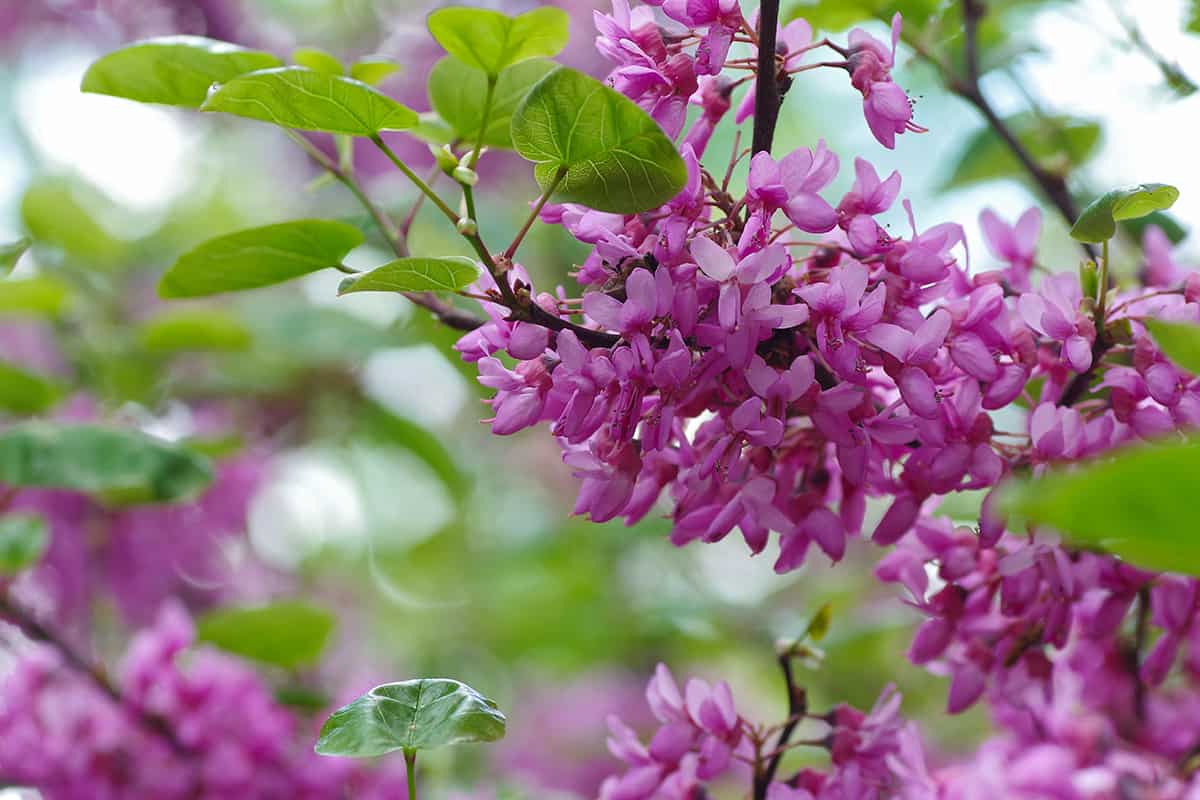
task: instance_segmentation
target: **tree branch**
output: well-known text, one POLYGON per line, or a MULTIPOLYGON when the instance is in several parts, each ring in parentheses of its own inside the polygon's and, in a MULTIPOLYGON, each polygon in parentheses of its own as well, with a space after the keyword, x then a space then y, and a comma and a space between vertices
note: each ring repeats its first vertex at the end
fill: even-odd
POLYGON ((84 677, 122 709, 132 714, 147 731, 164 739, 176 754, 187 755, 190 750, 178 737, 164 718, 146 711, 132 708, 124 702, 120 689, 111 681, 101 667, 93 663, 54 631, 39 621, 29 612, 12 601, 8 594, 0 592, 0 615, 18 627, 29 639, 49 645, 59 652, 66 664, 84 677))
POLYGON ((774 754, 770 759, 765 770, 754 778, 754 792, 753 796, 755 800, 765 800, 769 786, 777 773, 789 741, 807 711, 807 698, 804 689, 796 685, 791 663, 791 652, 787 651, 778 655, 778 662, 783 673, 788 697, 789 718, 780 733, 774 749, 774 754))
POLYGON ((770 152, 782 100, 782 92, 776 72, 776 49, 780 1, 776 0, 762 0, 760 4, 757 64, 752 153, 770 152))

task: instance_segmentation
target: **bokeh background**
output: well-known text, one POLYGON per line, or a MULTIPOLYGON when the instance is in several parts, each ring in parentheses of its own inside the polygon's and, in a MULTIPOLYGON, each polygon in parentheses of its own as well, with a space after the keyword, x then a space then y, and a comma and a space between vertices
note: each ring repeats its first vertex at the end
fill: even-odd
MULTIPOLYGON (((387 680, 426 675, 455 676, 495 697, 510 716, 510 737, 489 750, 466 746, 434 757, 429 768, 449 785, 481 783, 502 797, 586 797, 611 766, 603 748, 607 713, 647 722, 640 689, 659 660, 684 673, 726 676, 762 719, 785 716, 773 642, 799 633, 815 610, 829 602, 833 619, 822 662, 804 677, 817 709, 843 700, 868 707, 887 681, 900 684, 907 711, 947 753, 968 748, 987 730, 982 712, 944 716, 945 683, 903 660, 914 617, 869 575, 877 551, 852 547, 851 566, 832 571, 816 557, 788 576, 774 576, 768 557, 749 559, 739 542, 674 549, 661 515, 631 528, 570 517, 576 485, 544 430, 498 439, 485 427, 484 393, 450 347, 455 337, 396 296, 335 297, 339 274, 317 274, 288 286, 200 303, 162 303, 154 294, 155 280, 180 253, 209 237, 245 227, 307 216, 360 218, 351 196, 319 176, 301 152, 271 127, 79 93, 79 79, 90 60, 135 38, 178 33, 208 35, 283 54, 311 45, 347 59, 378 52, 404 65, 382 88, 420 111, 428 108, 423 79, 440 53, 423 30, 429 3, 380 0, 0 0, 0 242, 30 234, 36 243, 0 285, 0 360, 53 387, 44 408, 14 408, 0 387, 3 415, 113 420, 203 448, 221 463, 220 479, 197 507, 124 514, 85 527, 60 495, 33 499, 54 523, 49 554, 12 589, 102 663, 118 659, 131 631, 152 621, 162 602, 181 602, 198 618, 218 607, 298 598, 334 612, 337 626, 319 662, 299 669, 263 668, 265 678, 305 716, 387 680)), ((1200 161, 1194 154, 1200 119, 1198 9, 1179 0, 1012 0, 992 3, 983 89, 1004 116, 1015 119, 1043 164, 1066 174, 1080 198, 1126 182, 1169 181, 1183 193, 1174 212, 1185 263, 1195 263, 1186 221, 1200 219, 1200 161)), ((988 206, 1010 221, 1033 203, 1046 206, 1043 254, 1050 269, 1074 269, 1079 258, 1064 228, 972 108, 945 90, 936 69, 902 43, 896 73, 929 133, 903 136, 893 152, 873 140, 843 73, 804 72, 788 94, 776 142, 777 153, 824 138, 844 164, 830 197, 848 187, 854 154, 902 173, 921 228, 949 219, 965 225, 973 264, 990 264, 976 218, 988 206)), ((482 221, 489 241, 506 241, 536 195, 529 171, 512 156, 496 152, 482 160, 482 221)), ((892 2, 783 4, 838 39, 855 23, 884 38, 892 2)), ((540 226, 532 235, 523 262, 543 286, 562 281, 586 253, 561 230, 540 226)), ((919 45, 952 59, 957 35, 942 2, 901 2, 919 45)), ((414 192, 375 155, 362 150, 355 163, 376 198, 398 218, 413 204, 414 192)), ((562 2, 573 18, 573 42, 562 59, 601 77, 606 68, 592 48, 591 3, 562 2)), ((415 253, 460 249, 444 220, 422 211, 410 239, 415 253)), ((709 147, 709 167, 721 172, 735 144, 728 123, 709 147)), ((390 140, 413 166, 432 163, 425 146, 395 134, 390 140)), ((1116 254, 1120 270, 1136 270, 1140 252, 1132 236, 1116 254)), ((378 241, 351 255, 352 266, 387 260, 378 241)), ((945 511, 971 520, 975 497, 945 511)), ((510 1, 496 7, 517 13, 537 4, 510 1)), ((0 671, 20 647, 8 636, 0 671)), ((898 207, 892 225, 908 226, 898 207)))

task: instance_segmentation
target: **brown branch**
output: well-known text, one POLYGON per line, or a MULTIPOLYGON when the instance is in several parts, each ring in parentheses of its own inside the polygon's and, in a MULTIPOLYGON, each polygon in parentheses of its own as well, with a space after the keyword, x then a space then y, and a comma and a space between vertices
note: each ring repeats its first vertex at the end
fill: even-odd
POLYGON ((0 593, 0 615, 21 629, 28 638, 51 646, 60 654, 67 665, 82 675, 120 708, 132 714, 146 730, 164 739, 176 754, 187 755, 190 750, 178 737, 165 719, 148 711, 132 708, 124 702, 120 689, 112 682, 100 666, 92 662, 55 632, 37 619, 29 612, 12 601, 6 593, 0 593))
POLYGON ((782 100, 782 92, 776 69, 776 49, 780 1, 776 0, 763 0, 760 4, 757 64, 752 152, 770 152, 782 100))
POLYGON ((796 685, 791 662, 792 655, 790 651, 779 653, 778 662, 783 673, 788 697, 789 718, 781 730, 772 755, 764 771, 754 777, 754 800, 765 800, 768 789, 778 771, 789 741, 807 712, 807 697, 804 689, 796 685))

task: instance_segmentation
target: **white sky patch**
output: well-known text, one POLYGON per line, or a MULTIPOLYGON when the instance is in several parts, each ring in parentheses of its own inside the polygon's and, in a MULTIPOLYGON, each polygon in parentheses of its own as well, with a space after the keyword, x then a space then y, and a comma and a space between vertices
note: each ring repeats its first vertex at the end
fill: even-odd
POLYGON ((468 398, 468 389, 462 376, 434 346, 425 344, 417 346, 381 350, 371 355, 364 366, 361 379, 364 390, 372 398, 393 412, 426 426, 446 426, 454 422, 462 410, 468 398))
POLYGON ((19 122, 42 159, 54 169, 77 173, 119 202, 137 210, 156 210, 189 184, 188 154, 197 137, 188 133, 176 113, 161 108, 112 97, 82 93, 78 87, 89 60, 64 50, 51 53, 27 65, 17 86, 14 105, 19 122))

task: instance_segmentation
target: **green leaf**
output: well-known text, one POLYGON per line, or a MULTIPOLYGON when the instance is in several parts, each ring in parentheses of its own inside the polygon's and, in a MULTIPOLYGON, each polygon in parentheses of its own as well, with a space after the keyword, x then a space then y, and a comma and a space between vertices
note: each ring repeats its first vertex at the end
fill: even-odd
POLYGON ((819 641, 823 639, 828 632, 832 618, 832 611, 831 604, 826 601, 818 610, 811 619, 801 639, 810 638, 815 641, 819 641))
POLYGON ((75 424, 32 421, 14 424, 0 432, 0 481, 9 485, 63 488, 94 494, 115 503, 168 502, 194 497, 212 481, 212 471, 207 461, 186 449, 137 431, 92 424, 75 424))
MULTIPOLYGON (((482 70, 464 63, 453 56, 447 56, 436 63, 429 76, 428 91, 431 104, 441 119, 449 123, 459 140, 474 142, 480 138, 480 128, 487 87, 487 76, 482 70)), ((511 118, 520 102, 537 82, 556 67, 552 62, 537 58, 503 69, 497 79, 487 128, 482 137, 483 144, 492 147, 511 149, 513 145, 510 129, 511 118)))
POLYGON ((1170 184, 1148 183, 1112 190, 1096 199, 1083 210, 1070 232, 1072 238, 1084 242, 1099 243, 1109 239, 1116 233, 1116 223, 1125 220, 1137 219, 1158 211, 1163 211, 1171 207, 1179 196, 1179 190, 1170 184))
POLYGON ((43 518, 35 514, 15 513, 0 517, 0 574, 12 575, 36 564, 45 553, 49 540, 47 526, 43 518))
POLYGON ((1120 225, 1131 237, 1140 242, 1145 232, 1146 228, 1152 225, 1159 227, 1173 244, 1177 245, 1187 237, 1188 231, 1174 216, 1165 212, 1157 211, 1136 219, 1121 220, 1120 225))
POLYGON ((456 141, 457 135, 453 128, 433 112, 420 113, 418 125, 406 132, 412 136, 436 147, 447 144, 451 144, 456 141))
POLYGON ((398 446, 421 460, 443 483, 457 501, 465 502, 470 490, 470 480, 440 437, 410 420, 396 415, 379 404, 364 400, 355 416, 355 423, 364 436, 369 437, 371 441, 398 446))
POLYGON ((6 362, 0 361, 0 408, 10 412, 27 415, 40 413, 52 406, 61 397, 61 391, 55 382, 6 362))
POLYGON ((26 250, 31 246, 32 240, 27 237, 24 237, 12 242, 4 244, 0 244, 0 275, 6 275, 10 273, 26 250))
POLYGON ((339 287, 339 295, 364 291, 409 292, 434 291, 459 291, 475 281, 479 273, 474 261, 464 257, 412 257, 395 260, 361 275, 345 279, 339 287))
MULTIPOLYGON (((1101 126, 1096 122, 1063 116, 1044 117, 1028 112, 1022 112, 1006 118, 1005 122, 1031 155, 1047 169, 1060 172, 1080 165, 1094 154, 1100 142, 1101 126)), ((989 125, 971 136, 957 160, 949 178, 944 183, 944 188, 959 187, 990 180, 1024 176, 1026 173, 1009 148, 989 125)))
POLYGON ((496 704, 465 684, 452 679, 435 678, 412 680, 381 685, 336 711, 323 725, 315 750, 320 755, 360 757, 373 757, 400 750, 412 751, 429 749, 456 743, 494 741, 504 736, 506 721, 496 704))
POLYGON ((67 305, 69 290, 65 284, 53 278, 45 276, 37 276, 25 279, 9 280, 0 281, 0 314, 16 314, 36 316, 55 317, 59 316, 67 305))
POLYGON ((1175 440, 1124 448, 1111 457, 1086 464, 1072 471, 1052 472, 1036 480, 1020 482, 1008 488, 1002 498, 1008 512, 1029 522, 1053 526, 1076 545, 1100 548, 1144 568, 1200 575, 1200 541, 1195 534, 1195 522, 1191 499, 1200 495, 1200 441, 1192 439, 1183 441, 1175 440))
POLYGON ((223 112, 268 122, 288 128, 365 136, 372 136, 383 130, 401 130, 415 126, 419 122, 416 113, 361 81, 298 67, 286 67, 249 73, 216 87, 202 105, 200 110, 223 112))
POLYGON ((121 260, 125 250, 124 243, 113 237, 95 218, 90 209, 109 202, 86 188, 62 178, 48 178, 37 181, 26 190, 21 202, 21 215, 25 226, 36 242, 61 248, 67 255, 94 266, 112 267, 121 260))
POLYGON ((244 73, 279 66, 282 62, 272 54, 246 49, 229 43, 193 36, 172 36, 137 42, 104 56, 89 67, 82 80, 82 91, 126 98, 139 101, 197 108, 203 103, 212 84, 226 82, 244 73))
POLYGON ((302 47, 293 51, 292 56, 293 63, 300 66, 315 71, 335 75, 345 75, 345 69, 341 62, 331 54, 318 48, 302 47))
POLYGON ((350 76, 355 79, 372 86, 376 86, 401 69, 400 65, 385 56, 368 56, 359 60, 351 67, 350 76))
POLYGON ((676 196, 688 180, 685 164, 674 146, 650 116, 630 100, 604 84, 577 71, 560 66, 540 81, 519 105, 512 119, 512 139, 519 154, 535 163, 535 176, 544 190, 554 182, 560 170, 566 170, 555 196, 559 202, 575 202, 600 211, 631 214, 656 208, 676 196))
POLYGON ((240 656, 263 663, 291 669, 310 664, 318 660, 334 629, 336 620, 329 611, 299 601, 286 601, 264 606, 220 609, 209 613, 199 619, 197 626, 198 639, 240 656))
POLYGON ((507 67, 529 59, 554 56, 566 46, 569 36, 568 30, 569 18, 565 12, 555 7, 537 8, 514 18, 499 12, 480 8, 446 7, 429 14, 428 26, 435 39, 452 55, 494 77, 507 67))
POLYGON ((1200 326, 1193 324, 1170 322, 1148 318, 1144 323, 1158 345, 1172 362, 1195 375, 1200 375, 1200 326))
POLYGON ((1200 0, 1191 0, 1187 14, 1186 23, 1186 31, 1194 33, 1200 33, 1200 0))
POLYGON ((138 334, 142 347, 151 352, 160 353, 172 353, 184 351, 242 351, 247 349, 252 339, 250 331, 237 316, 218 309, 184 309, 163 312, 144 322, 138 327, 138 334))
POLYGON ((345 223, 320 220, 300 220, 244 230, 209 240, 182 256, 164 275, 159 284, 159 294, 166 298, 194 297, 261 287, 279 283, 322 269, 339 265, 348 253, 364 241, 363 234, 355 227, 345 223))

